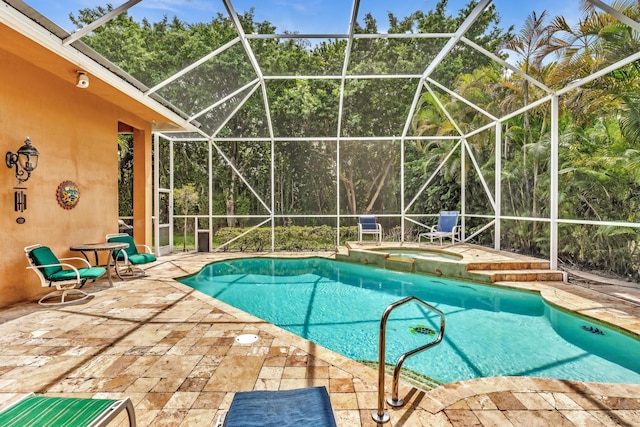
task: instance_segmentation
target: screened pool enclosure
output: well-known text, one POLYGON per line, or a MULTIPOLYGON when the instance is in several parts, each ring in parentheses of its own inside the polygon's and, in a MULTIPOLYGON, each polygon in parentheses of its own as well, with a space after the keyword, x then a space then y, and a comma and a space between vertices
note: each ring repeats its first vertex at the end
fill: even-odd
POLYGON ((461 211, 461 240, 499 249, 515 250, 548 257, 557 269, 559 256, 577 260, 587 246, 602 254, 614 247, 625 247, 631 260, 637 248, 640 177, 637 166, 640 135, 637 89, 640 78, 640 8, 637 2, 607 2, 598 0, 520 3, 530 14, 519 14, 519 22, 511 22, 514 6, 510 0, 458 2, 413 1, 393 2, 309 2, 305 9, 281 8, 268 2, 231 1, 181 2, 159 17, 147 0, 136 0, 115 8, 106 5, 84 14, 74 10, 75 28, 57 29, 63 48, 82 52, 96 63, 95 73, 116 73, 148 103, 172 111, 181 128, 157 126, 154 133, 155 241, 169 251, 185 228, 210 250, 293 250, 330 249, 354 239, 358 215, 375 214, 388 241, 415 241, 426 225, 433 225, 440 210, 461 211))

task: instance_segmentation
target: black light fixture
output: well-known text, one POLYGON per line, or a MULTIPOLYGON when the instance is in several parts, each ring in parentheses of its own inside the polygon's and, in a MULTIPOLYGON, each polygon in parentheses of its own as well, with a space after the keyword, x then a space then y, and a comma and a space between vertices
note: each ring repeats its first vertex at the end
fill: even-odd
POLYGON ((15 166, 16 172, 16 177, 19 182, 26 182, 29 178, 32 171, 36 169, 39 157, 39 153, 37 149, 31 145, 31 140, 27 137, 23 146, 18 149, 16 153, 8 152, 6 154, 6 164, 9 169, 15 166))

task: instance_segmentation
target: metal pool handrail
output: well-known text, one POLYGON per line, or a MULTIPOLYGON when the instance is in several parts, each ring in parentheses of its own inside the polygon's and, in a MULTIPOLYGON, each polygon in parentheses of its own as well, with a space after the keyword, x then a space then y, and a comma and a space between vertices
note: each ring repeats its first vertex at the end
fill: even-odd
POLYGON ((411 356, 438 344, 442 341, 445 329, 445 316, 441 311, 418 298, 414 296, 410 296, 391 304, 386 308, 381 319, 380 325, 379 344, 379 354, 378 363, 379 367, 378 390, 378 409, 372 413, 372 418, 378 423, 386 423, 391 419, 384 407, 385 367, 386 327, 389 314, 396 308, 414 300, 440 316, 440 330, 438 336, 435 340, 413 350, 407 352, 401 355, 396 364, 394 371, 392 389, 392 397, 387 401, 391 406, 398 407, 404 405, 404 401, 398 398, 398 384, 400 372, 405 359, 411 356))

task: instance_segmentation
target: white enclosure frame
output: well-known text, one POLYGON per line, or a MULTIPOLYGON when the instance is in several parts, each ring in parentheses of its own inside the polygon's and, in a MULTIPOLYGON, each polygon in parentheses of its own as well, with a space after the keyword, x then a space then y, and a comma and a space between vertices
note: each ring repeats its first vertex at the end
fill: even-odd
MULTIPOLYGON (((71 35, 45 21, 38 13, 16 0, 4 0, 0 13, 0 21, 53 52, 75 64, 148 107, 161 113, 193 135, 187 141, 207 141, 209 145, 208 167, 211 174, 214 151, 222 156, 229 166, 234 168, 216 143, 234 139, 218 137, 218 133, 258 89, 264 102, 269 138, 238 138, 244 142, 257 141, 270 142, 272 154, 277 143, 283 141, 335 141, 337 171, 339 175, 341 141, 400 141, 401 222, 403 237, 406 222, 420 224, 408 211, 456 149, 461 149, 462 173, 461 183, 462 198, 461 203, 462 239, 467 240, 493 226, 495 249, 500 249, 501 222, 507 220, 541 221, 550 223, 550 256, 551 268, 558 268, 558 224, 572 224, 639 228, 640 224, 621 221, 596 221, 563 219, 558 217, 558 170, 559 144, 558 135, 559 97, 613 71, 640 59, 640 52, 633 52, 629 56, 559 90, 553 90, 464 36, 467 31, 490 4, 492 0, 480 0, 455 33, 425 34, 355 34, 360 0, 353 0, 349 29, 346 34, 245 34, 231 0, 221 0, 238 34, 235 38, 155 86, 148 88, 102 57, 86 55, 87 47, 79 48, 82 37, 143 0, 129 0, 93 23, 71 35), (501 210, 502 194, 501 182, 502 164, 502 125, 508 120, 547 102, 551 112, 550 193, 549 201, 550 211, 549 218, 515 217, 503 215, 501 210), (545 92, 546 96, 503 117, 495 117, 432 78, 432 73, 457 44, 463 44, 486 56, 545 92), (339 97, 336 136, 331 138, 275 138, 266 85, 267 81, 280 79, 331 79, 339 81, 339 97), (341 136, 345 86, 349 79, 403 79, 419 79, 401 135, 365 138, 341 136), (245 52, 255 73, 255 79, 192 115, 181 112, 162 103, 151 95, 197 67, 239 44, 245 52), (346 43, 344 63, 340 75, 316 76, 299 76, 265 75, 249 44, 250 39, 274 39, 345 39, 346 43), (367 38, 446 38, 446 44, 421 74, 355 75, 348 73, 351 51, 354 40, 367 38), (407 140, 415 141, 448 138, 457 140, 455 148, 426 180, 418 193, 407 204, 404 186, 404 148, 407 140), (460 134, 455 137, 420 137, 408 135, 413 115, 424 90, 429 92, 460 134), (492 193, 467 142, 468 138, 484 131, 493 131, 495 135, 495 184, 492 193), (438 98, 435 88, 475 109, 489 119, 488 124, 465 134, 438 98), (466 178, 464 171, 467 155, 478 175, 493 212, 486 215, 470 215, 466 213, 466 178), (245 91, 249 91, 212 135, 201 130, 197 119, 208 112, 245 91), (471 236, 466 236, 465 217, 487 218, 487 224, 471 236)), ((173 178, 169 189, 159 189, 158 170, 158 158, 155 158, 154 200, 155 204, 154 236, 156 241, 160 242, 160 227, 169 226, 173 231, 173 178), (170 224, 159 224, 159 193, 168 193, 171 206, 170 224)), ((271 167, 271 203, 267 204, 238 170, 233 170, 266 209, 269 215, 251 216, 263 219, 255 228, 271 223, 271 250, 275 245, 275 222, 284 215, 274 215, 274 162, 272 158, 271 167)), ((600 0, 587 0, 596 8, 609 14, 639 33, 640 24, 620 13, 600 0)), ((155 157, 159 154, 159 137, 165 138, 171 144, 184 139, 168 131, 158 131, 154 137, 155 157)), ((340 203, 340 184, 336 181, 337 209, 335 215, 319 215, 336 219, 336 245, 340 243, 339 231, 341 218, 340 203)), ((209 203, 209 229, 215 216, 209 203)), ((210 178, 208 198, 214 197, 210 178)), ((289 217, 305 217, 305 215, 285 215, 289 217)))
MULTIPOLYGON (((213 108, 251 85, 256 85, 228 117, 227 122, 260 86, 266 110, 270 109, 264 81, 272 79, 331 79, 340 80, 340 90, 337 134, 335 138, 278 138, 274 136, 273 127, 268 113, 269 139, 273 148, 275 143, 287 141, 336 141, 336 176, 340 173, 340 142, 345 141, 396 141, 400 138, 401 146, 401 234, 404 240, 406 221, 424 227, 415 217, 425 215, 409 215, 408 211, 457 149, 461 149, 461 169, 465 170, 465 154, 469 156, 494 213, 483 217, 489 221, 472 235, 466 237, 465 218, 470 217, 465 211, 466 197, 464 171, 461 175, 461 235, 463 241, 471 239, 493 226, 494 230, 494 249, 501 250, 501 220, 518 220, 548 222, 550 226, 550 265, 553 270, 558 268, 558 225, 562 223, 570 224, 616 226, 640 228, 640 223, 613 221, 595 221, 562 219, 558 218, 558 139, 559 95, 580 87, 614 70, 640 59, 640 52, 634 54, 560 90, 555 91, 464 36, 466 32, 492 0, 481 0, 455 33, 437 34, 355 34, 354 30, 360 1, 354 0, 348 34, 312 34, 248 35, 244 33, 230 0, 223 0, 239 34, 239 38, 225 44, 225 49, 240 41, 243 45, 259 78, 208 108, 213 108), (501 212, 501 166, 502 124, 512 118, 522 114, 545 103, 549 103, 551 112, 550 203, 550 218, 504 216, 501 212), (503 117, 496 117, 429 77, 451 49, 460 41, 488 57, 547 93, 544 97, 503 117), (383 79, 403 78, 419 78, 414 98, 401 135, 388 137, 347 137, 341 136, 345 82, 350 79, 383 79), (347 40, 342 75, 316 76, 264 76, 246 39, 251 38, 301 38, 343 38, 347 40), (425 38, 448 37, 448 42, 421 75, 408 74, 396 75, 347 75, 353 39, 374 38, 425 38), (405 205, 404 170, 404 145, 407 140, 443 140, 452 138, 459 139, 454 148, 426 180, 418 192, 409 203, 405 205), (408 135, 412 118, 423 89, 429 91, 443 112, 459 133, 460 137, 421 137, 408 135), (495 159, 495 185, 492 193, 467 142, 467 138, 490 129, 496 134, 495 159), (466 134, 462 131, 431 87, 436 87, 479 112, 491 120, 488 124, 466 134)), ((345 216, 340 214, 340 183, 336 181, 337 209, 336 215, 274 215, 274 164, 271 160, 271 207, 267 206, 238 170, 234 168, 235 172, 269 212, 269 217, 251 229, 214 249, 219 249, 253 230, 271 222, 271 251, 275 250, 275 222, 277 218, 323 217, 336 219, 336 246, 340 244, 340 219, 345 216)), ((587 0, 592 4, 640 32, 640 24, 630 19, 598 0, 587 0)), ((215 141, 251 141, 252 138, 218 138, 214 135, 202 135, 215 145, 215 141)), ((171 82, 176 75, 157 86, 156 90, 171 82)), ((229 167, 233 167, 226 157, 216 146, 217 151, 224 157, 229 167)), ((204 111, 190 118, 193 122, 204 111)), ((210 225, 213 218, 227 217, 210 215, 210 225)), ((164 137, 171 140, 171 135, 165 132, 164 137)), ((257 219, 265 216, 250 216, 257 219)), ((266 138, 256 138, 257 142, 266 138)), ((222 129, 226 121, 218 129, 222 129)))

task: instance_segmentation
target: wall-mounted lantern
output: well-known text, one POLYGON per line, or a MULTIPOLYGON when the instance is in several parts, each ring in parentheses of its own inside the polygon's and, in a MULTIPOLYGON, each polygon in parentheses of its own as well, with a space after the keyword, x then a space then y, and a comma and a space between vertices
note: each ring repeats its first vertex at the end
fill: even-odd
POLYGON ((27 137, 23 146, 18 149, 16 153, 8 152, 6 154, 6 164, 9 169, 15 166, 16 172, 16 177, 19 182, 26 182, 29 178, 32 171, 36 169, 39 157, 39 153, 37 149, 33 147, 29 138, 27 137))

